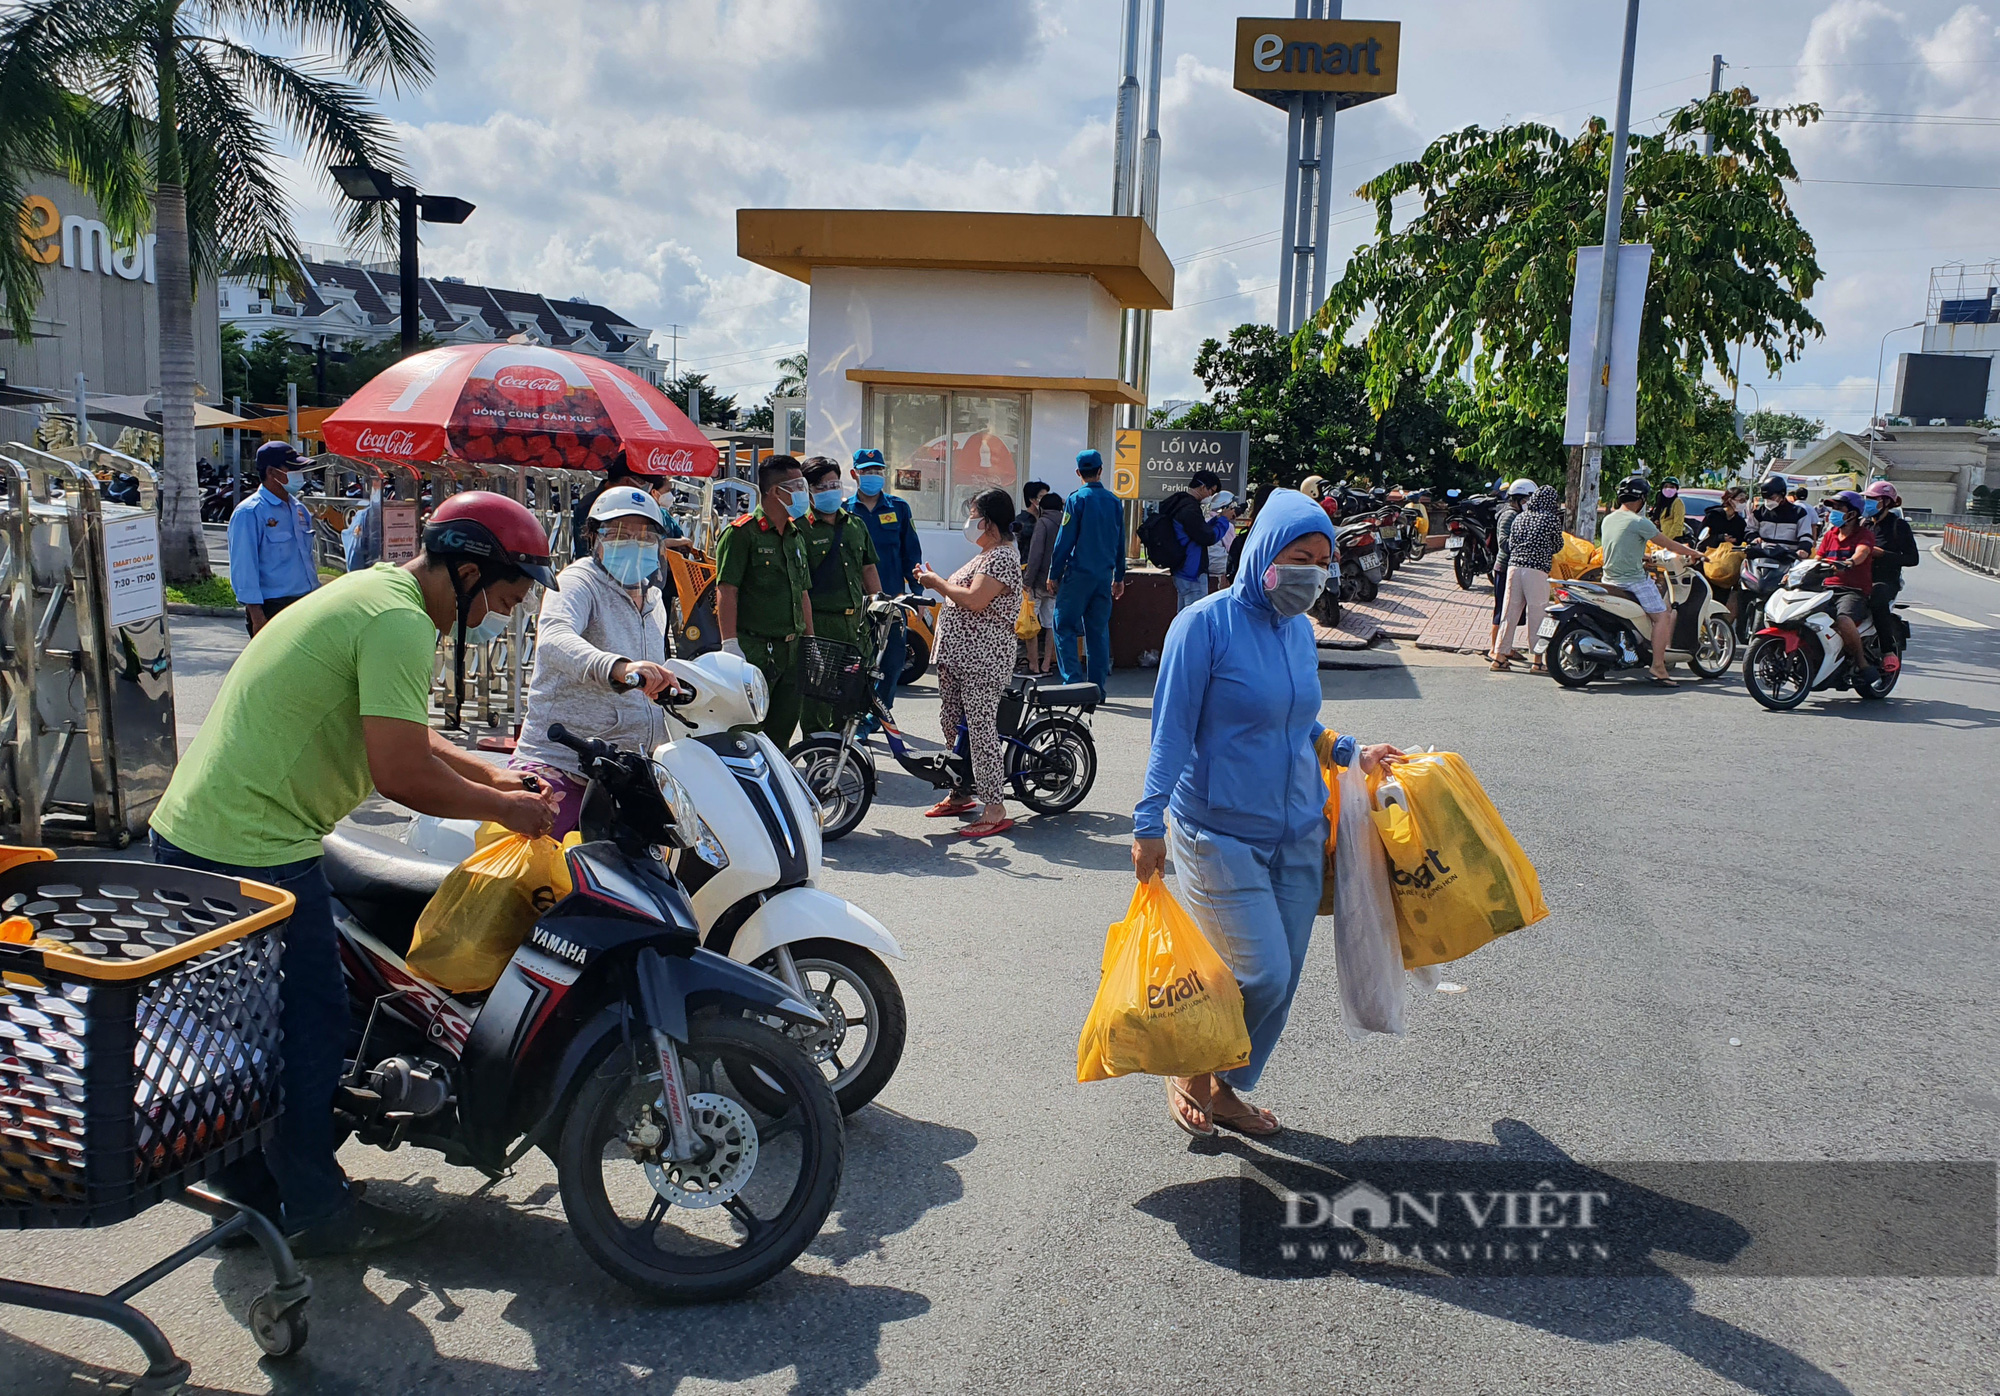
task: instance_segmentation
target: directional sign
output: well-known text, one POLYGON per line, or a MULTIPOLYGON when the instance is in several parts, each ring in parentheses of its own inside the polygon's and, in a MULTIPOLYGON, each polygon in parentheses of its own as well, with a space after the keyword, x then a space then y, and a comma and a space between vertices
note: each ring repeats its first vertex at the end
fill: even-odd
POLYGON ((1118 472, 1129 470, 1134 474, 1129 494, 1114 481, 1113 490, 1122 497, 1157 502, 1188 486, 1189 477, 1203 469, 1216 475, 1224 488, 1242 497, 1247 485, 1248 432, 1122 430, 1117 433, 1116 461, 1118 472))
POLYGON ((1110 490, 1120 499, 1136 499, 1140 497, 1140 465, 1143 451, 1142 437, 1146 434, 1136 429, 1119 429, 1115 435, 1114 458, 1110 490))

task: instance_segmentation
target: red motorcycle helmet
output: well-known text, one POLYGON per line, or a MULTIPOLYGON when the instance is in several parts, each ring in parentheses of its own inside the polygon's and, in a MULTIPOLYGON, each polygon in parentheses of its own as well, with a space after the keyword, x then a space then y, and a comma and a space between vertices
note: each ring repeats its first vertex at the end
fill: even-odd
POLYGON ((559 589, 552 566, 548 540, 542 525, 525 506, 504 496, 486 491, 469 491, 449 496, 432 514, 423 533, 423 549, 433 560, 456 559, 474 562, 481 567, 481 586, 505 579, 513 572, 524 574, 546 588, 559 589))

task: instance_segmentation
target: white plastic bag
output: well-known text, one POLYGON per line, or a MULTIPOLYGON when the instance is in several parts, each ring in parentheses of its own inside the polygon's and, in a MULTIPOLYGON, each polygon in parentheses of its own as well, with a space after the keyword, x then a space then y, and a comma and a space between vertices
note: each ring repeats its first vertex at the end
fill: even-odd
POLYGON ((1386 858, 1370 817, 1370 797, 1358 764, 1340 769, 1340 825, 1335 850, 1335 945, 1343 1024, 1349 1036, 1357 1041, 1373 1033, 1401 1035, 1405 1032, 1405 975, 1386 858))

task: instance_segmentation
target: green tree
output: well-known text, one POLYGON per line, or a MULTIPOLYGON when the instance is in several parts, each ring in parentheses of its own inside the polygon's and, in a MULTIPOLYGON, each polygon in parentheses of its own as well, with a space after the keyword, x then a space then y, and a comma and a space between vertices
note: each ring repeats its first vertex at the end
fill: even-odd
POLYGON ((805 392, 808 369, 807 354, 803 352, 780 358, 775 363, 782 376, 763 401, 746 411, 741 424, 746 430, 758 432, 771 432, 775 430, 774 404, 776 399, 801 395, 805 392))
MULTIPOLYGON (((234 266, 255 264, 279 280, 292 280, 298 247, 276 145, 282 136, 310 163, 360 163, 400 176, 387 124, 359 82, 419 87, 431 76, 430 46, 391 0, 16 0, 0 19, 0 208, 18 208, 26 171, 58 170, 93 195, 117 238, 128 242, 155 226, 163 437, 162 562, 167 581, 186 582, 208 576, 194 468, 194 295, 199 279, 234 266), (266 54, 256 42, 292 34, 318 56, 300 59, 266 54)), ((19 238, 0 238, 0 289, 14 333, 24 334, 42 284, 19 238)), ((388 204, 354 205, 349 231, 356 236, 388 234, 394 217, 388 204)))
POLYGON ((1244 324, 1231 331, 1227 341, 1205 340, 1192 370, 1210 394, 1210 400, 1187 408, 1175 425, 1189 430, 1241 430, 1249 433, 1251 482, 1295 485, 1309 473, 1333 479, 1366 477, 1373 483, 1428 483, 1440 488, 1461 483, 1451 385, 1405 379, 1379 419, 1370 411, 1365 384, 1366 357, 1356 345, 1328 355, 1323 334, 1308 332, 1308 354, 1295 356, 1294 345, 1269 325, 1244 324))
POLYGON ((1825 434, 1825 426, 1822 421, 1766 408, 1749 414, 1744 419, 1744 433, 1763 445, 1778 445, 1792 441, 1813 441, 1825 434))
POLYGON ((727 427, 733 422, 736 408, 736 396, 720 394, 708 386, 706 375, 696 372, 686 372, 678 378, 669 380, 664 389, 667 396, 685 413, 687 409, 690 388, 699 394, 700 424, 727 427))
MULTIPOLYGON (((1474 125, 1436 140, 1419 159, 1393 167, 1357 192, 1377 204, 1377 240, 1354 256, 1320 312, 1323 357, 1367 314, 1367 384, 1371 406, 1384 411, 1411 371, 1422 377, 1468 375, 1472 403, 1461 420, 1478 430, 1465 449, 1490 472, 1562 478, 1568 340, 1576 248, 1601 243, 1611 140, 1605 121, 1592 117, 1575 140, 1534 122, 1490 132, 1474 125), (1399 220, 1394 203, 1420 198, 1422 209, 1399 220)), ((1760 354, 1773 377, 1823 329, 1804 304, 1822 278, 1813 243, 1789 203, 1784 182, 1799 178, 1781 132, 1818 119, 1817 107, 1760 108, 1743 88, 1669 111, 1658 134, 1634 136, 1629 149, 1623 238, 1654 247, 1640 340, 1639 407, 1643 453, 1650 460, 1697 453, 1709 429, 1697 385, 1711 366, 1727 381, 1738 340, 1760 354), (1701 154, 1703 134, 1713 135, 1715 155, 1701 154)))

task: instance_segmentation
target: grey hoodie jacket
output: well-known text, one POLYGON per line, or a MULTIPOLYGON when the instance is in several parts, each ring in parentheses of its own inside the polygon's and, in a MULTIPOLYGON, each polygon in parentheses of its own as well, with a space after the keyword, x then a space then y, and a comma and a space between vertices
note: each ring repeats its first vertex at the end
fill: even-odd
POLYGON ((657 584, 649 583, 644 592, 645 610, 635 607, 628 592, 592 557, 566 567, 558 577, 559 590, 545 592, 538 619, 536 654, 526 716, 515 756, 581 775, 579 760, 570 750, 548 740, 548 726, 559 721, 578 736, 600 739, 648 755, 668 737, 663 711, 640 692, 619 693, 610 686, 611 672, 618 659, 664 662, 667 657, 664 604, 657 584))

